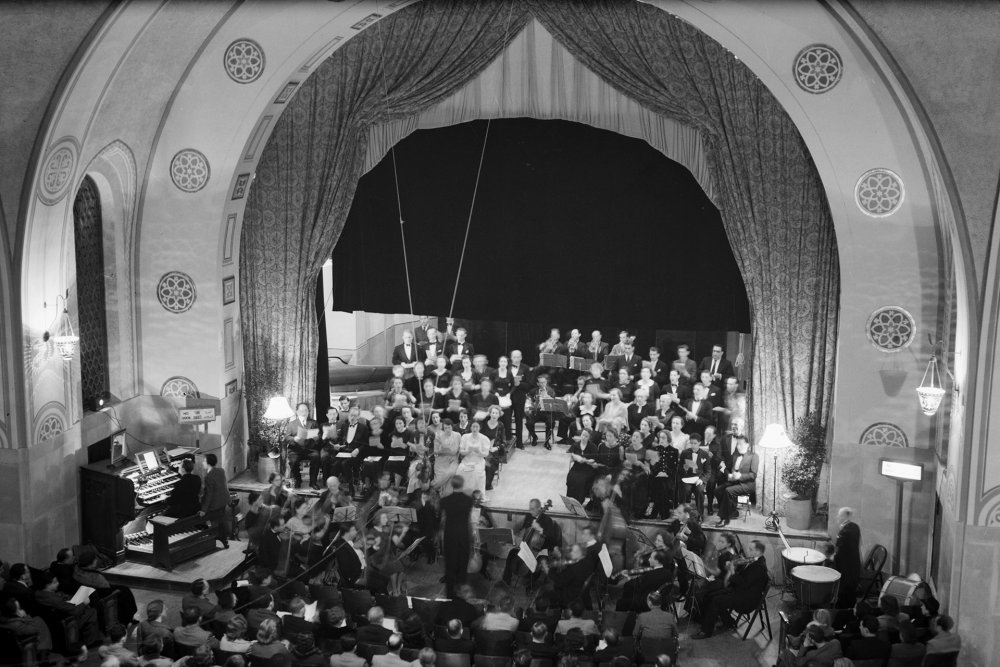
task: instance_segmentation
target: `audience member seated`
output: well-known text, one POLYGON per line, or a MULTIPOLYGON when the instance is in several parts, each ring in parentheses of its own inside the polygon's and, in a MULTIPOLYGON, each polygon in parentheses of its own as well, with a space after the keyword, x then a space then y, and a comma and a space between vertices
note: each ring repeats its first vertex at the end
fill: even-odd
POLYGON ((795 652, 788 650, 782 652, 779 661, 779 667, 833 667, 836 660, 843 657, 840 643, 838 639, 829 637, 821 626, 815 624, 807 630, 802 646, 795 652))
POLYGON ((598 636, 600 632, 595 621, 591 619, 583 617, 584 611, 584 604, 578 599, 570 603, 569 608, 570 618, 558 621, 556 628, 556 635, 566 635, 571 628, 579 628, 586 635, 598 636))
POLYGON ((908 620, 908 616, 900 612, 898 600, 894 597, 886 595, 881 597, 879 601, 879 609, 880 613, 878 617, 880 628, 880 636, 885 639, 890 643, 894 644, 899 641, 899 634, 900 624, 902 620, 908 620))
POLYGON ((365 667, 367 663, 364 658, 357 654, 357 642, 354 634, 345 634, 340 638, 341 652, 330 657, 330 667, 365 667))
POLYGON ((382 608, 374 605, 367 613, 367 623, 359 626, 356 631, 356 637, 358 642, 362 644, 384 645, 393 634, 391 630, 387 629, 383 626, 384 616, 384 612, 382 608))
POLYGON ((162 639, 158 636, 153 635, 144 639, 140 645, 138 667, 172 667, 174 661, 162 655, 164 645, 162 639))
POLYGON ((519 625, 519 621, 510 612, 513 606, 513 600, 509 595, 503 594, 497 599, 495 603, 490 604, 485 614, 481 617, 475 620, 472 624, 473 629, 490 631, 499 630, 506 630, 511 632, 515 632, 519 625))
POLYGON ((317 627, 317 624, 305 618, 306 604, 305 600, 300 596, 295 596, 288 603, 287 608, 289 613, 282 618, 281 627, 282 636, 294 646, 299 636, 307 635, 314 638, 317 627))
POLYGON ((206 621, 212 619, 218 609, 218 605, 212 602, 208 597, 210 589, 206 579, 198 578, 191 585, 191 592, 182 597, 181 608, 186 609, 190 607, 194 607, 198 609, 201 616, 206 621))
POLYGON ((531 645, 527 647, 533 659, 544 659, 553 660, 557 658, 559 654, 559 649, 551 642, 551 637, 545 624, 536 621, 531 630, 531 645))
POLYGON ((354 637, 355 629, 352 624, 348 621, 346 613, 343 607, 338 604, 319 612, 320 621, 316 628, 315 634, 320 646, 327 650, 332 651, 331 646, 337 647, 344 636, 349 634, 354 637))
POLYGON ((677 622, 674 614, 663 609, 663 596, 657 591, 653 591, 647 597, 647 604, 649 611, 642 612, 637 616, 633 632, 633 636, 637 642, 642 638, 665 638, 677 635, 677 622))
POLYGON ((472 623, 482 615, 482 611, 467 601, 474 595, 471 587, 467 585, 462 585, 457 588, 456 597, 449 601, 442 603, 439 607, 434 621, 436 625, 445 625, 452 619, 459 619, 465 627, 471 627, 472 623))
POLYGON ((434 643, 434 649, 439 652, 452 653, 462 653, 471 655, 475 653, 475 643, 471 638, 467 639, 463 638, 464 630, 464 626, 461 620, 455 618, 447 622, 447 638, 437 638, 434 643))
POLYGON ((172 667, 215 667, 214 653, 208 644, 203 644, 196 647, 190 655, 180 658, 173 663, 172 667))
POLYGON ((892 645, 888 663, 888 667, 921 667, 926 650, 925 646, 918 641, 916 629, 909 620, 902 620, 899 624, 899 636, 900 642, 892 645))
POLYGON ((40 611, 36 602, 31 571, 25 563, 14 563, 9 570, 9 577, 3 587, 3 594, 14 598, 19 602, 21 609, 30 615, 36 615, 40 611))
POLYGON ((75 561, 72 549, 68 548, 62 548, 57 553, 56 559, 49 565, 49 570, 59 581, 61 591, 70 595, 74 594, 78 586, 73 579, 73 573, 75 569, 75 561))
POLYGON ((88 548, 79 556, 74 573, 74 580, 77 584, 88 586, 105 594, 113 589, 119 591, 117 603, 119 621, 125 624, 130 623, 138 609, 136 605, 134 595, 128 587, 122 586, 112 586, 95 567, 97 556, 96 550, 88 548))
POLYGON ((536 599, 534 608, 529 610, 524 613, 519 625, 519 630, 525 632, 530 632, 536 622, 540 622, 544 624, 549 632, 554 634, 557 623, 560 619, 558 613, 550 610, 550 600, 546 592, 541 592, 536 599))
POLYGON ((320 649, 316 647, 314 636, 310 634, 298 634, 292 642, 291 660, 294 667, 325 667, 328 663, 328 659, 320 649))
POLYGON ((254 658, 260 658, 269 659, 278 654, 288 655, 289 651, 285 644, 280 640, 278 627, 278 623, 274 619, 266 618, 261 623, 256 635, 256 641, 253 642, 248 653, 250 655, 252 664, 254 658))
POLYGON ((566 635, 560 637, 561 641, 559 643, 562 658, 569 656, 579 658, 588 652, 588 639, 579 628, 571 628, 566 635))
POLYGON ((371 663, 372 667, 409 667, 411 662, 402 660, 400 654, 403 644, 403 640, 401 635, 397 633, 392 633, 386 643, 388 650, 387 654, 373 656, 371 663))
POLYGON ((216 596, 218 604, 215 612, 212 618, 213 621, 222 623, 227 622, 237 614, 234 609, 236 601, 235 595, 231 589, 225 589, 216 592, 216 596))
POLYGON ((157 599, 148 603, 146 607, 146 620, 140 622, 137 632, 137 641, 141 646, 146 639, 154 637, 159 638, 161 642, 161 649, 165 646, 170 647, 173 643, 173 629, 163 622, 166 608, 162 600, 157 599))
POLYGON ((281 625, 280 619, 275 612, 276 606, 275 594, 269 593, 264 596, 265 606, 261 607, 256 607, 249 610, 246 615, 249 636, 256 636, 259 629, 265 620, 270 620, 274 622, 277 627, 281 625))
POLYGON ((184 607, 181 613, 181 626, 175 627, 173 635, 175 643, 187 646, 197 646, 208 641, 212 634, 201 627, 201 615, 197 607, 184 607))
POLYGON ((635 658, 634 643, 623 644, 618 631, 612 628, 608 628, 604 632, 593 657, 595 663, 601 663, 610 662, 617 657, 623 657, 630 661, 635 658))
POLYGON ((938 654, 944 654, 961 651, 961 639, 957 632, 954 632, 954 621, 950 616, 944 615, 940 615, 935 617, 931 624, 930 628, 932 635, 931 639, 927 642, 926 651, 927 655, 938 654))
POLYGON ((403 648, 419 649, 424 648, 430 645, 429 639, 424 631, 423 622, 418 613, 410 612, 397 621, 397 628, 403 639, 403 648))
POLYGON ((237 614, 228 620, 224 633, 221 639, 212 638, 208 641, 212 648, 217 648, 221 651, 229 653, 247 653, 250 649, 252 642, 246 638, 247 628, 247 622, 244 616, 237 614))
POLYGON ((417 660, 416 660, 411 663, 412 667, 434 667, 436 663, 436 654, 434 650, 430 648, 424 648, 420 650, 417 660))
POLYGON ((878 619, 874 616, 870 615, 861 619, 859 628, 860 636, 855 638, 851 639, 845 650, 845 656, 854 661, 865 660, 880 660, 884 663, 889 657, 891 648, 888 642, 878 637, 879 627, 878 619))
POLYGON ((120 665, 135 665, 138 661, 138 656, 132 651, 125 646, 127 635, 127 631, 125 627, 120 624, 114 624, 108 631, 108 637, 109 643, 99 647, 98 654, 102 659, 106 659, 112 656, 118 659, 120 665))
POLYGON ((31 616, 22 609, 17 599, 13 597, 5 597, 0 604, 0 629, 6 630, 13 633, 19 637, 37 637, 37 651, 43 656, 52 650, 52 642, 50 632, 44 621, 37 617, 31 616))
POLYGON ((50 573, 46 572, 41 575, 39 584, 43 587, 35 593, 35 599, 40 609, 50 611, 60 615, 76 617, 80 634, 80 640, 86 646, 91 646, 101 641, 102 637, 98 626, 96 610, 90 607, 84 602, 74 605, 69 602, 70 596, 59 589, 60 583, 58 579, 50 573))

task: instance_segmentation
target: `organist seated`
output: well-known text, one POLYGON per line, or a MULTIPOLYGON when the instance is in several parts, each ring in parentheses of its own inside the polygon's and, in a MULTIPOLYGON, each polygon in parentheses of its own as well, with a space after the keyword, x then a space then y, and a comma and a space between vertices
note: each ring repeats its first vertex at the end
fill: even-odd
POLYGON ((183 473, 173 489, 167 502, 167 508, 165 515, 169 517, 183 517, 190 516, 198 512, 200 507, 201 478, 194 473, 195 464, 193 459, 188 458, 183 461, 181 465, 183 473))

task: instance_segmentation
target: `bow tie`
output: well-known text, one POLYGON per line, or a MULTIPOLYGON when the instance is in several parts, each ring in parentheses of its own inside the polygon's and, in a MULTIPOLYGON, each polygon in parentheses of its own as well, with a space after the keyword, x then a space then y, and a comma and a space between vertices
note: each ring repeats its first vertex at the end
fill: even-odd
POLYGON ((353 427, 357 426, 357 422, 353 422, 353 421, 349 423, 350 428, 351 427, 353 427))

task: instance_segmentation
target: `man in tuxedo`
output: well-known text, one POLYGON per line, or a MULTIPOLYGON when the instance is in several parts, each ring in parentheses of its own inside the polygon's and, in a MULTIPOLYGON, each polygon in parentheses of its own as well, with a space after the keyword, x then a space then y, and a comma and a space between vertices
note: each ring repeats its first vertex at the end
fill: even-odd
POLYGON ((689 448, 679 454, 680 478, 696 478, 693 483, 682 483, 681 490, 681 501, 686 503, 693 493, 700 518, 705 516, 705 492, 712 474, 710 466, 711 459, 707 451, 702 449, 702 438, 697 434, 691 434, 688 444, 689 448))
POLYGON ((584 347, 584 356, 590 359, 593 359, 598 362, 603 362, 604 358, 608 355, 608 344, 601 341, 602 335, 599 330, 593 330, 591 341, 584 347))
POLYGON ((433 367, 435 363, 436 358, 444 353, 442 340, 436 327, 430 326, 427 330, 428 340, 426 344, 422 349, 424 356, 425 363, 433 367))
POLYGON ((522 354, 520 350, 511 350, 509 369, 512 375, 512 385, 510 393, 512 405, 513 417, 512 426, 514 433, 517 448, 523 449, 523 432, 525 417, 525 403, 528 393, 532 389, 529 377, 532 369, 522 362, 522 354))
POLYGON ((669 372, 670 368, 661 358, 661 351, 659 347, 655 346, 651 346, 648 351, 650 364, 651 378, 662 388, 664 384, 668 384, 669 372))
MULTIPOLYGON (((712 382, 711 376, 707 370, 701 370, 699 373, 699 380, 706 390, 706 398, 711 404, 713 409, 722 405, 723 399, 722 388, 712 382)), ((713 415, 713 423, 715 420, 715 412, 713 415)))
MULTIPOLYGON (((683 379, 680 373, 677 369, 670 369, 666 385, 661 385, 661 400, 666 396, 665 402, 675 414, 683 417, 685 414, 680 405, 686 405, 687 401, 693 399, 693 394, 690 386, 683 379)), ((663 426, 669 428, 669 419, 663 426)))
POLYGON ((182 462, 181 467, 183 473, 171 492, 168 502, 167 517, 188 517, 198 512, 202 479, 194 473, 195 464, 193 459, 188 458, 182 462))
POLYGON ((712 403, 706 398, 707 390, 700 382, 694 385, 694 394, 692 399, 683 403, 685 410, 684 414, 685 422, 683 429, 688 435, 698 434, 702 438, 705 427, 714 422, 714 415, 712 403))
POLYGON ((733 454, 731 461, 726 463, 726 476, 724 481, 718 481, 715 493, 719 508, 719 520, 714 526, 720 528, 729 524, 737 497, 741 495, 747 495, 754 491, 756 478, 759 465, 759 459, 757 454, 749 452, 749 443, 745 436, 735 436, 736 450, 733 454))
POLYGON ((360 461, 359 456, 363 448, 368 445, 370 432, 367 424, 360 416, 360 408, 355 405, 348 411, 348 419, 336 424, 336 440, 332 442, 329 452, 323 451, 329 461, 329 466, 324 466, 324 472, 325 476, 335 475, 349 483, 353 483, 355 470, 358 466, 360 461), (349 452, 354 454, 354 458, 335 458, 340 452, 349 452))
POLYGON ((300 487, 302 483, 301 464, 303 460, 308 461, 311 486, 318 489, 317 479, 320 465, 320 443, 319 434, 313 439, 306 433, 310 430, 318 430, 318 423, 309 417, 310 413, 310 407, 308 403, 302 402, 296 405, 296 417, 289 420, 284 429, 284 437, 287 450, 287 464, 290 469, 296 488, 300 487))
POLYGON ((198 515, 206 518, 217 530, 217 537, 222 544, 222 549, 229 549, 228 539, 231 533, 229 508, 230 496, 226 476, 224 470, 218 466, 217 456, 213 453, 205 454, 204 464, 206 471, 204 478, 201 508, 198 515))
POLYGON ((420 354, 421 361, 425 358, 425 353, 430 340, 429 331, 435 328, 430 325, 430 318, 427 316, 420 316, 419 321, 419 325, 414 330, 414 341, 420 354))
POLYGON ((352 522, 340 524, 338 535, 331 544, 330 551, 335 554, 338 572, 343 586, 354 587, 363 583, 363 577, 366 564, 362 551, 354 545, 358 532, 357 525, 352 522))
POLYGON ((713 383, 720 387, 724 386, 724 383, 726 378, 735 376, 735 370, 732 362, 724 358, 724 348, 717 344, 713 346, 711 355, 702 359, 698 367, 699 371, 708 370, 713 383))
POLYGON ((462 367, 462 358, 465 356, 473 357, 475 353, 473 345, 467 341, 467 330, 463 327, 458 327, 455 331, 454 340, 446 344, 445 350, 453 371, 461 371, 462 367))
POLYGON ((860 528, 853 520, 854 510, 849 507, 842 507, 838 512, 838 522, 840 527, 835 544, 834 568, 841 573, 840 588, 837 603, 838 608, 852 608, 855 602, 857 586, 861 571, 860 542, 860 528))
POLYGON ((637 379, 642 368, 642 357, 636 354, 633 342, 629 339, 623 344, 623 354, 617 365, 618 370, 623 369, 627 370, 630 378, 633 382, 637 379))
POLYGON ((716 623, 720 616, 728 623, 730 610, 752 608, 759 603, 762 595, 768 583, 768 572, 765 557, 765 545, 758 540, 751 541, 748 555, 752 560, 737 573, 734 558, 727 561, 722 591, 707 598, 705 606, 702 611, 701 631, 693 636, 693 640, 711 637, 715 630, 716 623))
POLYGON ((404 367, 405 377, 409 377, 412 373, 413 366, 419 359, 418 347, 413 340, 413 334, 408 330, 404 330, 402 334, 402 343, 393 349, 391 364, 404 367))
POLYGON ((690 347, 686 344, 680 344, 677 348, 677 357, 673 363, 673 367, 679 371, 681 378, 688 382, 693 382, 697 371, 697 366, 693 359, 690 359, 690 347))
POLYGON ((730 452, 723 450, 722 442, 717 436, 717 427, 708 424, 705 429, 701 450, 705 453, 708 458, 709 474, 706 480, 705 489, 705 495, 708 504, 705 516, 712 515, 717 481, 726 477, 719 471, 720 464, 730 458, 730 452))

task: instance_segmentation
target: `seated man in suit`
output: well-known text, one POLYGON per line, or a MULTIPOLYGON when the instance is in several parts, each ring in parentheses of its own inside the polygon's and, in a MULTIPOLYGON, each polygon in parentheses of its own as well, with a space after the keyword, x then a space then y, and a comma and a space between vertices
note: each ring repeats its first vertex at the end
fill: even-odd
POLYGON ((765 545, 758 540, 753 540, 749 547, 748 556, 751 560, 737 572, 734 558, 727 561, 722 591, 707 598, 705 606, 702 611, 701 631, 692 637, 696 639, 702 639, 712 636, 715 630, 716 623, 721 614, 725 624, 732 626, 730 615, 731 610, 752 608, 759 603, 762 595, 768 583, 769 578, 765 556, 765 545))
POLYGON ((357 653, 357 640, 353 634, 345 634, 340 638, 340 642, 342 653, 330 655, 330 663, 331 667, 365 667, 367 664, 366 660, 357 653))
POLYGON ((633 661, 635 657, 634 644, 624 645, 621 641, 620 633, 612 627, 604 631, 601 638, 601 643, 594 654, 594 662, 599 664, 602 663, 610 662, 615 658, 620 656, 625 658, 630 661, 633 661))
POLYGON ((436 639, 433 647, 436 651, 448 653, 467 654, 471 655, 475 653, 475 643, 470 637, 469 639, 463 638, 464 630, 464 626, 461 620, 454 618, 449 620, 446 626, 447 632, 447 637, 436 639))
POLYGON ((633 636, 638 643, 641 638, 668 638, 677 634, 677 622, 674 614, 663 609, 663 597, 660 592, 653 590, 647 597, 647 606, 650 610, 638 614, 633 631, 633 636))
POLYGON ((302 483, 301 462, 307 462, 309 466, 310 486, 318 490, 317 478, 320 465, 320 441, 318 432, 315 437, 310 437, 309 431, 314 430, 318 431, 318 423, 310 417, 310 404, 303 402, 296 404, 296 417, 288 421, 284 429, 283 437, 287 450, 287 464, 297 489, 302 483))
MULTIPOLYGON (((566 635, 571 628, 579 628, 586 635, 592 635, 597 636, 600 632, 595 621, 591 619, 583 617, 584 611, 584 606, 581 600, 575 599, 567 605, 570 613, 570 618, 558 621, 556 628, 556 634, 561 635, 566 635)), ((579 548, 579 544, 573 546, 579 548)), ((574 592, 579 593, 578 589, 574 592)))
POLYGON ((534 607, 524 612, 519 626, 519 630, 525 632, 530 632, 536 622, 540 622, 545 625, 549 633, 554 633, 557 622, 560 620, 560 609, 550 609, 551 601, 547 590, 541 589, 535 599, 534 607))
POLYGON ((181 625, 174 628, 173 634, 175 643, 191 647, 200 645, 208 641, 212 634, 203 629, 200 624, 202 617, 200 610, 196 607, 191 607, 183 608, 181 614, 181 625))
POLYGON ((887 641, 878 637, 879 627, 878 619, 871 614, 861 619, 859 627, 860 637, 852 638, 844 655, 854 661, 867 660, 880 660, 884 664, 889 658, 891 647, 887 641))
POLYGON ((200 477, 194 473, 195 463, 193 459, 188 458, 181 463, 182 475, 172 490, 168 502, 166 516, 173 517, 186 517, 197 513, 200 508, 200 495, 202 482, 200 477))
MULTIPOLYGON (((367 613, 367 624, 359 625, 356 631, 356 635, 357 641, 361 644, 384 645, 394 633, 382 625, 385 617, 383 608, 378 606, 372 606, 367 613)), ((400 647, 403 642, 400 635, 400 647)))
POLYGON ((547 627, 544 623, 536 622, 531 629, 531 640, 529 645, 522 647, 529 650, 533 659, 540 659, 553 660, 559 656, 559 650, 553 643, 547 627))
POLYGON ((0 603, 0 628, 14 634, 18 637, 37 637, 37 651, 43 655, 52 650, 52 641, 49 629, 42 619, 28 614, 24 611, 15 597, 6 595, 0 603))
MULTIPOLYGON (((524 518, 519 532, 523 540, 527 540, 535 553, 542 548, 550 551, 557 545, 557 529, 553 519, 542 511, 541 500, 534 498, 529 501, 529 514, 524 518)), ((518 564, 522 562, 518 556, 519 548, 512 548, 508 553, 506 564, 503 575, 503 581, 509 585, 515 570, 519 568, 518 564)))
POLYGON ((958 633, 954 631, 954 620, 949 615, 939 615, 932 620, 930 628, 933 636, 926 644, 926 655, 951 653, 960 651, 961 647, 961 639, 958 633))
POLYGON ((22 610, 29 615, 34 615, 38 613, 38 606, 36 602, 31 571, 25 563, 15 563, 9 569, 9 580, 3 585, 3 594, 17 599, 22 610))
POLYGON ((737 450, 732 454, 731 461, 726 462, 725 477, 717 480, 715 493, 719 509, 719 520, 714 527, 723 527, 729 524, 733 514, 738 496, 750 494, 755 488, 755 481, 759 465, 759 459, 757 454, 749 452, 749 442, 745 436, 740 435, 733 438, 737 450))
POLYGON ((708 371, 710 375, 712 384, 723 388, 726 378, 735 376, 735 370, 732 362, 724 358, 724 350, 723 346, 717 344, 713 346, 711 356, 703 358, 698 367, 698 371, 708 371))
POLYGON ((80 633, 80 640, 84 645, 88 646, 100 641, 102 637, 97 622, 96 610, 88 606, 87 601, 74 605, 69 603, 70 596, 59 590, 60 581, 50 573, 44 572, 41 576, 42 589, 36 592, 35 599, 41 610, 49 610, 64 616, 71 616, 76 617, 80 633))
POLYGON ((402 635, 393 632, 386 642, 388 649, 388 653, 381 655, 374 655, 371 662, 372 667, 410 667, 412 662, 401 659, 400 654, 403 644, 403 640, 402 635))

